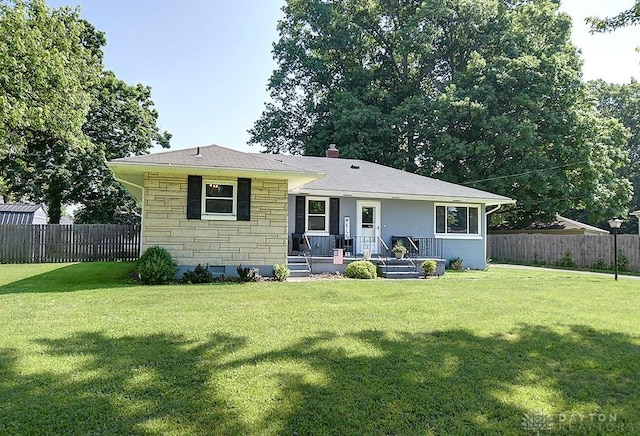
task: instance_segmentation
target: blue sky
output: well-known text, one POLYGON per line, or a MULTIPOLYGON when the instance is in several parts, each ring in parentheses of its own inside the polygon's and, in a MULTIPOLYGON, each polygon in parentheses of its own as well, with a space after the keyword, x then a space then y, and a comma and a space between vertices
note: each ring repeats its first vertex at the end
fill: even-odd
MULTIPOLYGON (((47 0, 49 7, 80 6, 82 16, 106 34, 108 45, 104 50, 106 68, 113 70, 118 77, 130 84, 141 83, 152 87, 152 96, 159 114, 159 126, 173 134, 171 149, 217 144, 244 151, 260 151, 255 147, 249 147, 246 143, 249 137, 247 131, 261 114, 264 104, 269 98, 266 88, 268 78, 275 67, 271 54, 272 42, 277 39, 276 23, 282 16, 281 8, 285 2, 280 0, 183 0, 179 2, 156 0, 47 0)), ((599 78, 618 83, 628 82, 631 77, 640 78, 640 55, 634 49, 640 45, 640 27, 628 28, 609 34, 590 35, 584 21, 585 16, 608 16, 629 8, 635 0, 562 0, 562 10, 574 17, 573 41, 582 51, 585 62, 583 77, 587 80, 599 78)))

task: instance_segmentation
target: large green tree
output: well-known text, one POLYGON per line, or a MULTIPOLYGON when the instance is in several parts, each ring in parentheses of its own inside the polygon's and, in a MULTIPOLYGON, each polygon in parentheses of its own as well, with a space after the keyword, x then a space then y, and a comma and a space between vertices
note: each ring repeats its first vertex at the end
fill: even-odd
POLYGON ((604 115, 617 119, 631 132, 627 145, 630 160, 628 165, 621 169, 622 176, 629 178, 632 182, 634 195, 630 203, 630 209, 636 210, 640 208, 640 84, 635 79, 626 84, 620 84, 608 83, 602 80, 587 82, 592 96, 596 99, 599 109, 604 115))
POLYGON ((94 89, 94 98, 83 130, 94 146, 94 150, 87 155, 78 156, 77 167, 83 169, 74 185, 73 196, 81 205, 74 215, 76 223, 131 223, 139 221, 139 207, 122 185, 114 179, 105 162, 112 159, 134 155, 145 154, 153 145, 168 148, 171 135, 167 132, 160 132, 157 123, 158 114, 151 98, 151 89, 141 84, 132 86, 117 78, 113 72, 108 71, 102 74, 100 85, 94 89))
MULTIPOLYGON (((15 139, 1 159, 0 177, 4 179, 7 190, 17 198, 47 204, 50 223, 58 223, 66 205, 78 203, 77 222, 132 222, 138 219, 135 203, 122 187, 116 182, 105 164, 106 159, 146 153, 154 145, 168 147, 170 135, 159 131, 156 123, 158 115, 151 99, 150 88, 141 85, 131 86, 116 78, 111 71, 102 72, 102 48, 106 42, 104 35, 70 9, 48 10, 41 0, 34 0, 5 7, 5 14, 24 18, 23 29, 6 28, 6 40, 22 35, 41 34, 41 27, 47 28, 60 25, 58 18, 63 17, 66 26, 75 30, 65 41, 61 35, 59 43, 73 52, 82 53, 93 62, 82 71, 86 77, 78 85, 84 104, 82 112, 56 113, 62 126, 73 127, 71 137, 68 131, 53 123, 30 123, 28 117, 20 129, 15 129, 15 139)), ((19 66, 24 59, 11 51, 2 51, 2 59, 9 64, 19 66)), ((37 51, 37 37, 24 37, 25 52, 37 51)), ((71 98, 68 93, 51 88, 51 100, 71 98)), ((32 85, 24 79, 16 84, 27 89, 32 85)), ((27 93, 22 96, 30 105, 30 98, 41 98, 27 93)), ((57 51, 58 47, 52 46, 48 50, 57 51)))
POLYGON ((625 129, 614 120, 602 118, 587 97, 581 79, 581 60, 570 40, 571 17, 558 12, 557 0, 345 0, 328 2, 321 0, 289 0, 284 8, 285 16, 278 25, 280 37, 273 50, 278 65, 268 84, 272 99, 251 131, 251 143, 264 145, 268 151, 321 155, 329 143, 338 143, 342 156, 361 158, 515 197, 519 205, 504 218, 517 227, 573 209, 588 210, 593 216, 608 215, 625 207, 630 185, 615 171, 627 161, 624 153, 625 129))
POLYGON ((76 11, 66 8, 50 11, 43 0, 0 0, 0 158, 7 153, 19 151, 29 136, 26 132, 50 132, 71 146, 81 148, 84 144, 84 138, 81 131, 91 100, 89 88, 97 79, 101 66, 101 59, 83 43, 85 28, 76 11))

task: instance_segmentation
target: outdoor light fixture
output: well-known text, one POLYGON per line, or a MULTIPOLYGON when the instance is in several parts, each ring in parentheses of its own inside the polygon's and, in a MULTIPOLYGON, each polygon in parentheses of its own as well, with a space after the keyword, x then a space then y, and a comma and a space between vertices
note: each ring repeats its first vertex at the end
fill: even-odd
POLYGON ((614 239, 614 262, 615 280, 618 281, 618 256, 617 239, 618 229, 620 228, 623 221, 616 217, 608 221, 609 226, 613 229, 614 239))

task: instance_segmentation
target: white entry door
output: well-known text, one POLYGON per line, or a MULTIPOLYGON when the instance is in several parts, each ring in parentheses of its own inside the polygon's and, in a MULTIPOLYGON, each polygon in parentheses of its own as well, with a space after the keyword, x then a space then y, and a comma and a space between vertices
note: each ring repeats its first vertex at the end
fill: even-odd
POLYGON ((380 236, 380 219, 381 213, 380 202, 374 201, 357 201, 357 222, 356 226, 357 239, 356 241, 357 245, 356 250, 361 254, 368 250, 372 254, 378 254, 378 239, 380 236))

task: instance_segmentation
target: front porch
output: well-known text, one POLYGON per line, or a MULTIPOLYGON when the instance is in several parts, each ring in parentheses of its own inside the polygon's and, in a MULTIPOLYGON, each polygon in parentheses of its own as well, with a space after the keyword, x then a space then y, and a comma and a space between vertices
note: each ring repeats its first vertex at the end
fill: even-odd
POLYGON ((378 266, 380 275, 389 278, 417 278, 423 275, 421 267, 422 262, 426 260, 435 260, 437 264, 436 275, 444 275, 445 261, 442 256, 442 239, 407 236, 392 236, 389 241, 385 241, 381 238, 369 237, 360 237, 346 238, 341 235, 335 235, 323 236, 293 233, 290 240, 289 253, 287 263, 293 277, 307 277, 311 274, 334 274, 338 272, 343 274, 348 264, 357 260, 369 260, 378 266), (407 248, 407 252, 402 259, 397 259, 391 248, 399 241, 407 248))

